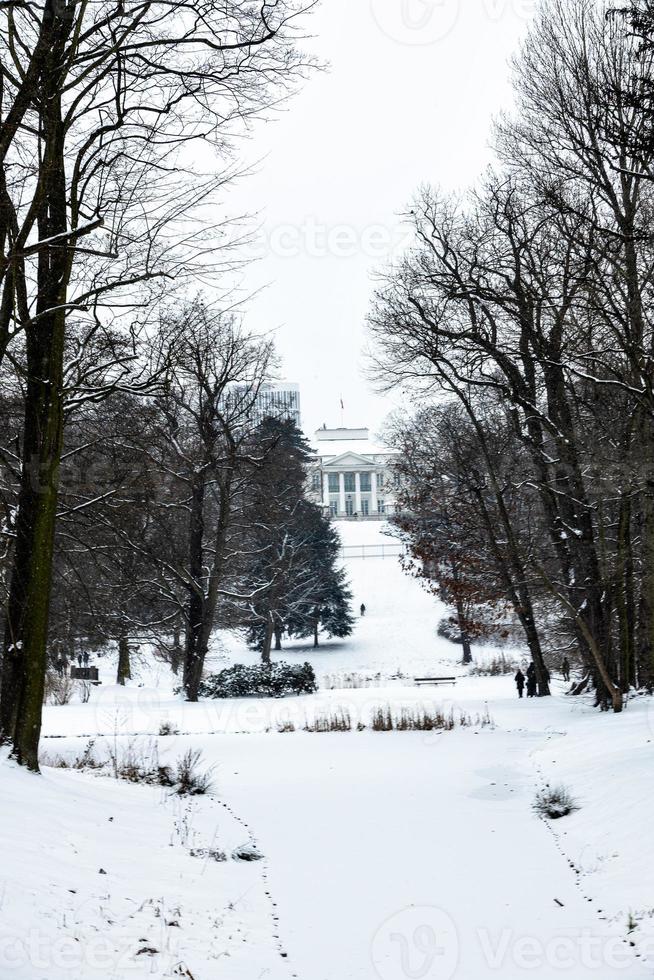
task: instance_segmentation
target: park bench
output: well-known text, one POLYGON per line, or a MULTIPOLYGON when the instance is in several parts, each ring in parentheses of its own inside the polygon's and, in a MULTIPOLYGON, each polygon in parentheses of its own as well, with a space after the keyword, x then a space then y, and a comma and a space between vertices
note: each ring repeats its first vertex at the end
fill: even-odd
POLYGON ((81 667, 71 666, 70 671, 71 679, 75 679, 89 682, 98 685, 100 684, 98 668, 93 666, 81 667))
POLYGON ((455 685, 457 682, 457 678, 453 676, 447 677, 415 677, 414 680, 415 684, 419 686, 426 684, 432 685, 449 684, 455 685))

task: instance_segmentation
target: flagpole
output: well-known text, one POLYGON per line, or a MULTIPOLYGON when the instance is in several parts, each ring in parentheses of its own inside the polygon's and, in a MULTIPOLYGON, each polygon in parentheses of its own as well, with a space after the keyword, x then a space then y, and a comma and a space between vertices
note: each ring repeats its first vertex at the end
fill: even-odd
POLYGON ((341 419, 341 428, 344 428, 344 405, 342 395, 340 397, 341 419))

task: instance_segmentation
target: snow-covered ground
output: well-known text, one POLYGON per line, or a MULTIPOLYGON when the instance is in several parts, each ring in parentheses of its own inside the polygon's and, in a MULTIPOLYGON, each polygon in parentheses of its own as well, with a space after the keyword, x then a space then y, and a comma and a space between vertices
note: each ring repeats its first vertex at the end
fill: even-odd
MULTIPOLYGON (((435 635, 442 608, 391 559, 347 559, 356 609, 364 601, 368 611, 349 640, 327 642, 318 651, 293 643, 280 657, 313 662, 323 686, 315 697, 186 704, 173 694, 168 669, 145 656, 131 687, 113 687, 111 657, 102 658, 102 683, 88 703, 46 708, 44 748, 50 757, 78 757, 93 737, 97 756, 156 743, 161 761, 171 763, 189 748, 202 750, 205 763, 214 767, 212 795, 190 799, 146 787, 118 783, 107 775, 46 768, 42 777, 28 776, 1 756, 0 855, 0 978, 26 980, 186 976, 199 980, 253 980, 297 977, 301 980, 482 980, 486 978, 641 978, 654 973, 654 845, 649 827, 654 798, 651 774, 654 712, 651 699, 634 699, 622 716, 601 715, 580 699, 517 700, 511 677, 470 677, 458 666, 459 650, 435 635), (368 723, 374 708, 382 705, 456 708, 475 718, 489 712, 495 724, 440 733, 356 731, 356 720, 368 723), (559 821, 546 824, 532 810, 534 795, 546 783, 568 785, 581 809, 559 821), (288 720, 299 730, 308 718, 338 710, 349 710, 355 730, 343 733, 278 732, 288 720), (422 673, 459 675, 456 688, 415 688, 412 678, 422 673), (249 864, 231 858, 234 847, 254 841, 265 859, 249 864), (181 734, 157 737, 164 720, 181 734), (225 862, 207 856, 207 851, 225 852, 225 862)), ((254 659, 239 640, 224 635, 216 644, 213 667, 254 659)), ((352 523, 342 526, 346 544, 375 543, 384 526, 352 523)))

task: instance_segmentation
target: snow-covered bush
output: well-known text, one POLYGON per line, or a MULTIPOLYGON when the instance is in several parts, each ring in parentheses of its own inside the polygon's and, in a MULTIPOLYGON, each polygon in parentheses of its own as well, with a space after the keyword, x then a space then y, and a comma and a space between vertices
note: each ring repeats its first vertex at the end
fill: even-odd
POLYGON ((90 740, 81 755, 71 759, 61 755, 52 757, 42 752, 40 760, 42 764, 57 768, 110 771, 114 778, 134 783, 158 786, 169 788, 178 795, 203 795, 210 791, 212 784, 212 769, 202 769, 202 751, 189 749, 172 767, 161 763, 156 743, 132 740, 123 749, 117 746, 109 748, 104 758, 98 758, 94 740, 90 740))
POLYGON ((75 692, 75 682, 66 674, 60 674, 53 669, 48 669, 45 676, 44 695, 44 703, 60 706, 66 705, 70 703, 75 692))
POLYGON ((318 733, 351 731, 352 727, 351 717, 348 709, 339 709, 334 712, 327 715, 318 715, 311 721, 306 721, 304 730, 308 732, 318 733))
POLYGON ((241 845, 232 851, 232 859, 237 861, 250 862, 262 860, 263 856, 252 842, 248 842, 247 844, 241 845))
POLYGON ((419 707, 402 708, 398 714, 394 713, 390 705, 386 704, 378 707, 372 713, 371 726, 374 731, 451 731, 458 727, 466 728, 470 727, 479 728, 494 727, 494 723, 487 709, 483 714, 470 715, 462 711, 455 713, 453 709, 447 713, 443 710, 419 707))
POLYGON ((218 848, 189 848, 189 856, 200 858, 206 861, 210 860, 221 863, 227 861, 227 854, 222 850, 218 848))
POLYGON ((547 817, 551 819, 558 819, 580 808, 578 804, 566 787, 562 786, 547 787, 539 791, 533 805, 534 810, 542 817, 547 817))
POLYGON ((441 619, 438 624, 437 631, 437 635, 448 640, 453 643, 461 644, 462 642, 461 632, 455 620, 451 617, 448 616, 441 619))
POLYGON ((256 696, 282 697, 294 694, 298 695, 315 693, 317 686, 313 667, 308 663, 297 666, 281 662, 250 666, 237 664, 205 679, 200 686, 200 696, 210 698, 230 698, 256 696))
POLYGON ((163 721, 160 725, 159 731, 159 735, 163 737, 165 736, 178 735, 179 731, 172 722, 168 721, 163 721))
POLYGON ((296 731, 296 726, 292 721, 289 720, 278 723, 277 728, 278 733, 291 733, 296 731))
POLYGON ((96 769, 101 769, 105 767, 107 763, 99 760, 96 755, 95 740, 91 738, 88 742, 81 753, 71 759, 71 758, 58 754, 54 756, 44 751, 39 753, 39 760, 40 764, 51 768, 85 770, 96 769))
POLYGON ((394 721, 390 706, 380 707, 373 711, 372 720, 372 729, 375 731, 392 731, 394 727, 394 721))
POLYGON ((204 795, 211 789, 212 781, 212 770, 202 770, 200 766, 202 759, 202 754, 200 750, 188 749, 186 753, 177 760, 176 767, 176 777, 174 784, 176 792, 180 795, 204 795))
POLYGON ((520 665, 517 661, 507 657, 503 654, 498 657, 494 657, 489 661, 485 663, 477 664, 470 669, 470 674, 474 676, 497 676, 514 674, 520 665))

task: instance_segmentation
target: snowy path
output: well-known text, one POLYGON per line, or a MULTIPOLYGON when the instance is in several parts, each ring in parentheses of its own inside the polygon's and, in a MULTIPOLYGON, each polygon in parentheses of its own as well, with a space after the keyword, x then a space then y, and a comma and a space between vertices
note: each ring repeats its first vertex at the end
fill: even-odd
POLYGON ((270 884, 279 906, 280 925, 293 967, 300 980, 401 980, 418 977, 439 980, 481 980, 485 977, 593 977, 597 980, 651 975, 639 970, 623 940, 611 941, 612 931, 596 907, 583 898, 574 875, 542 823, 529 813, 534 791, 534 771, 529 756, 541 736, 465 731, 430 737, 413 734, 288 735, 221 738, 214 748, 231 763, 220 771, 220 788, 236 809, 255 825, 271 866, 270 884))

